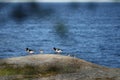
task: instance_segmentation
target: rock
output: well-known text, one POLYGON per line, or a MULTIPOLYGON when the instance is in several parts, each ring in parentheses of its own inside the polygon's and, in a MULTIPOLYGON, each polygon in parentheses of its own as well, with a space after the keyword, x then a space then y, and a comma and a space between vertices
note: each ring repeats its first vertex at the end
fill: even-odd
POLYGON ((9 80, 9 78, 10 76, 12 80, 18 78, 16 79, 23 78, 21 79, 30 78, 32 80, 120 80, 120 71, 119 67, 118 69, 109 68, 98 65, 85 61, 81 59, 74 58, 72 57, 59 55, 51 54, 40 54, 38 55, 32 55, 21 57, 11 58, 5 59, 1 59, 0 62, 0 69, 3 70, 3 74, 4 73, 4 69, 8 69, 8 75, 4 75, 0 74, 2 80, 9 80), (17 73, 13 74, 11 71, 9 74, 9 66, 11 70, 17 73), (18 77, 20 76, 20 73, 22 77, 18 77), (20 71, 21 70, 23 71, 20 71), (32 75, 34 76, 31 76, 32 75))

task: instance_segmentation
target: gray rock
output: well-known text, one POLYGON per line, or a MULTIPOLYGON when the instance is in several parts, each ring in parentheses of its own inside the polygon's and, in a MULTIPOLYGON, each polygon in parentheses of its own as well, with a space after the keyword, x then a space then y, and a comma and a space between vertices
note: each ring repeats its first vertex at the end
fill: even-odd
MULTIPOLYGON (((39 70, 46 71, 50 69, 55 71, 58 70, 57 74, 55 75, 51 75, 46 77, 40 76, 36 78, 32 77, 34 78, 26 78, 22 76, 24 75, 12 75, 2 76, 1 75, 0 80, 13 80, 17 78, 17 79, 28 80, 120 80, 120 69, 109 68, 98 65, 85 61, 81 59, 74 58, 72 57, 59 55, 51 54, 40 54, 38 55, 33 55, 21 57, 11 58, 5 59, 1 59, 0 62, 1 65, 5 63, 6 64, 13 65, 11 66, 15 68, 18 67, 22 68, 26 65, 33 66, 31 67, 35 67, 39 68, 36 70, 39 70), (44 69, 41 69, 42 68, 44 69)), ((0 67, 1 69, 3 66, 0 67)))

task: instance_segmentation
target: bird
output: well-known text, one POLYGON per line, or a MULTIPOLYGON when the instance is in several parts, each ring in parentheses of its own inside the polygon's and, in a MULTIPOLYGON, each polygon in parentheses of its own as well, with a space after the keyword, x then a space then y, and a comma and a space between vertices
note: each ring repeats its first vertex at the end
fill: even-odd
POLYGON ((61 53, 63 51, 61 49, 53 47, 53 50, 57 53, 61 53))
POLYGON ((74 57, 76 57, 75 54, 67 54, 67 56, 72 57, 76 58, 74 57))
POLYGON ((70 57, 72 55, 68 54, 66 55, 70 57))
POLYGON ((26 52, 28 52, 30 54, 34 54, 34 50, 32 50, 28 48, 26 48, 26 52))
POLYGON ((42 54, 43 54, 44 51, 42 49, 39 50, 41 55, 42 54))

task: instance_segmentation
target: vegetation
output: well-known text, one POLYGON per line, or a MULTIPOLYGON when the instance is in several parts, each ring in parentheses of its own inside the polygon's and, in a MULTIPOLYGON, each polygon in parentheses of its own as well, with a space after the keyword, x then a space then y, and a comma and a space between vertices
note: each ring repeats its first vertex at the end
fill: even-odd
POLYGON ((23 77, 28 77, 26 78, 31 77, 45 77, 53 75, 65 73, 70 73, 78 71, 76 70, 80 68, 79 65, 74 65, 74 63, 72 64, 66 63, 68 64, 62 64, 58 62, 54 62, 56 63, 52 63, 52 65, 48 63, 41 65, 27 65, 21 66, 13 64, 8 64, 6 63, 0 64, 0 76, 4 76, 17 75, 23 75, 23 77))

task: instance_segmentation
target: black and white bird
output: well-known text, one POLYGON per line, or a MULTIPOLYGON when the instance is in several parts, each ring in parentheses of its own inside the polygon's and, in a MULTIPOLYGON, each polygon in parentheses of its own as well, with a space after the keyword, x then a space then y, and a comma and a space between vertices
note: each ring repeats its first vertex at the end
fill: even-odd
POLYGON ((28 48, 26 48, 26 52, 28 52, 30 54, 34 54, 34 50, 32 50, 28 48))
POLYGON ((59 54, 63 51, 61 49, 53 47, 53 50, 57 53, 59 54))

